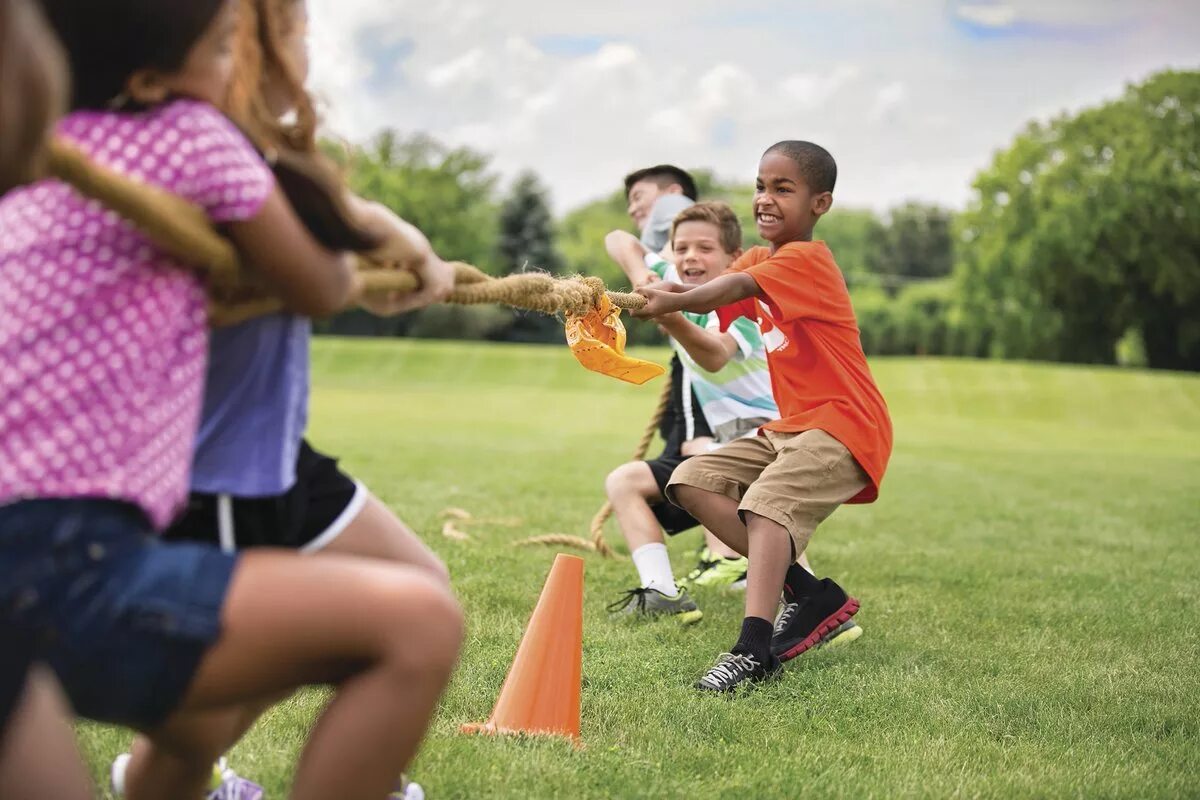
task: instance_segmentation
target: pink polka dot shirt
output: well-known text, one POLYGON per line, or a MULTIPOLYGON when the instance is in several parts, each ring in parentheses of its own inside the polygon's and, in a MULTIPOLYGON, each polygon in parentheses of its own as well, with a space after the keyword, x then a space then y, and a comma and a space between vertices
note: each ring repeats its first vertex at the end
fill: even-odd
MULTIPOLYGON (((44 181, 0 198, 0 504, 35 498, 111 498, 137 504, 159 530, 167 525, 185 501, 206 365, 207 335, 204 292, 200 282, 122 219, 57 181, 44 181)), ((274 187, 272 174, 247 141, 211 106, 181 99, 141 114, 83 111, 64 118, 58 130, 99 163, 179 195, 201 206, 216 224, 255 217, 274 187)))

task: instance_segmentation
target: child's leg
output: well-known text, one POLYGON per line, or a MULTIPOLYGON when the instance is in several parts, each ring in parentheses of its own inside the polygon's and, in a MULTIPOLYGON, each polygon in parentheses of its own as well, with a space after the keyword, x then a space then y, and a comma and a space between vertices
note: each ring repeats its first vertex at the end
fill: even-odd
MULTIPOLYGON (((706 528, 704 530, 705 546, 712 553, 721 558, 738 558, 743 557, 727 545, 719 538, 706 528)), ((696 437, 684 443, 681 448, 682 454, 689 457, 706 454, 711 451, 713 444, 713 437, 696 437)))
POLYGON ((739 507, 751 530, 751 549, 764 548, 778 561, 761 571, 752 552, 747 601, 747 618, 759 615, 769 596, 777 597, 782 587, 785 603, 774 628, 772 651, 783 662, 834 636, 858 609, 858 603, 830 578, 818 580, 803 563, 791 563, 804 552, 813 532, 836 508, 861 492, 869 480, 848 450, 837 440, 820 429, 796 434, 772 434, 767 435, 779 454, 744 494, 739 507), (759 571, 766 586, 755 586, 755 572, 759 571), (776 575, 782 577, 781 585, 776 583, 776 575))
MULTIPOLYGON (((745 556, 749 554, 749 546, 746 528, 738 513, 738 501, 723 494, 684 483, 672 483, 670 490, 672 500, 684 508, 704 525, 705 529, 736 553, 745 556)), ((688 475, 681 475, 682 468, 675 474, 687 481, 688 475)))
POLYGON ((722 541, 714 534, 705 527, 704 532, 705 546, 715 555, 721 558, 740 558, 742 556, 722 541))
POLYGON ((266 701, 302 685, 336 683, 339 688, 313 731, 297 769, 292 798, 382 798, 414 754, 457 658, 462 632, 461 610, 441 583, 417 569, 330 555, 316 558, 264 551, 243 555, 223 605, 221 637, 203 658, 182 704, 163 726, 149 733, 152 746, 130 773, 130 797, 188 797, 208 775, 215 752, 190 747, 190 735, 208 741, 213 727, 230 723, 229 710, 240 713, 247 704, 266 701), (190 783, 149 785, 150 778, 170 776, 190 783))
MULTIPOLYGON (((48 798, 75 800, 92 797, 90 782, 76 749, 69 713, 51 674, 42 667, 36 667, 29 673, 22 695, 7 724, 0 729, 0 783, 5 800, 41 800, 48 798)), ((0 646, 7 646, 9 642, 0 642, 0 646)))
MULTIPOLYGON (((778 608, 787 572, 792 563, 792 537, 786 528, 772 520, 754 513, 746 513, 749 560, 745 604, 745 616, 759 618, 771 624, 778 608)), ((765 645, 769 647, 769 638, 765 645)))
POLYGON ((645 544, 664 543, 663 532, 650 506, 650 502, 664 499, 650 467, 646 461, 635 461, 626 463, 615 469, 605 479, 605 489, 622 533, 632 552, 645 544))
POLYGON ((420 538, 383 503, 373 495, 368 493, 364 506, 345 529, 325 547, 320 551, 324 553, 340 553, 381 559, 414 566, 425 571, 443 583, 449 585, 449 573, 444 563, 420 538))
POLYGON ((634 565, 638 572, 641 588, 653 588, 673 598, 678 592, 661 526, 650 505, 651 501, 664 500, 650 465, 644 460, 623 464, 608 475, 604 484, 620 529, 629 546, 634 565))

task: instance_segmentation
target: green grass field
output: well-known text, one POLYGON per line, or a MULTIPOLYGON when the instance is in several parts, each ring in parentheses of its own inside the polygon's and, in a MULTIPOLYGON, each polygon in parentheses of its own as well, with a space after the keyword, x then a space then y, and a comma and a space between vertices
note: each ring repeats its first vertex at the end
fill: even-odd
MULTIPOLYGON (((627 458, 658 396, 658 383, 638 388, 585 372, 564 349, 325 339, 316 344, 312 436, 423 534, 449 565, 470 621, 462 662, 412 774, 436 798, 935 797, 1188 797, 1200 791, 1200 377, 1104 369, 942 360, 877 360, 872 367, 894 414, 896 448, 879 503, 841 509, 818 531, 809 552, 819 574, 830 574, 862 600, 863 638, 848 647, 806 655, 789 664, 781 681, 732 700, 697 694, 690 685, 735 638, 742 614, 739 595, 700 594, 704 622, 689 630, 667 621, 636 625, 610 623, 603 607, 636 580, 631 564, 587 556, 581 750, 559 741, 461 736, 458 725, 487 718, 555 551, 512 547, 514 539, 547 531, 585 534, 607 471, 627 458), (466 543, 442 538, 439 512, 450 505, 472 512, 466 543)), ((300 744, 325 695, 312 690, 272 710, 230 756, 237 770, 264 783, 271 798, 283 798, 300 744)), ((99 781, 130 737, 122 731, 84 724, 80 743, 99 781)), ((678 571, 688 566, 698 533, 670 544, 678 571)))

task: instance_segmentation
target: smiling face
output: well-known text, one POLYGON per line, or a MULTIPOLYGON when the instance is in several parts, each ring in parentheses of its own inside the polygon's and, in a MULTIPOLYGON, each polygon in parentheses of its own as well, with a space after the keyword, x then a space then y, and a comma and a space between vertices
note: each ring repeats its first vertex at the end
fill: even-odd
POLYGON ((812 192, 795 160, 781 153, 767 152, 760 161, 753 204, 756 226, 760 236, 771 243, 772 251, 789 242, 811 240, 816 221, 832 206, 832 193, 827 191, 818 193, 812 192))
POLYGON ((673 247, 677 269, 683 283, 691 285, 702 285, 721 275, 740 254, 740 250, 730 253, 725 251, 721 242, 721 231, 717 224, 704 221, 685 221, 677 224, 674 232, 673 247))
POLYGON ((667 192, 655 180, 647 179, 633 184, 630 188, 628 195, 627 213, 639 231, 643 230, 646 224, 656 200, 667 192))

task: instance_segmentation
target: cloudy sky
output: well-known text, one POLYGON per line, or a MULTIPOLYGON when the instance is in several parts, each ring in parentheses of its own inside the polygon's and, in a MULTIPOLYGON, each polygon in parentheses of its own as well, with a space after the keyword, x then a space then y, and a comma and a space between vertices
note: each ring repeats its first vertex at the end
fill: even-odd
POLYGON ((530 167, 544 177, 559 212, 606 194, 633 168, 663 161, 715 169, 721 176, 751 181, 760 151, 780 138, 809 138, 829 148, 839 162, 838 204, 884 208, 910 197, 959 207, 967 200, 971 177, 1032 118, 1043 118, 1118 95, 1124 85, 1165 67, 1200 68, 1200 3, 1195 0, 907 0, 733 0, 607 0, 603 3, 518 0, 311 0, 314 83, 332 132, 356 142, 384 127, 427 132, 442 140, 485 150, 505 177, 530 167))

